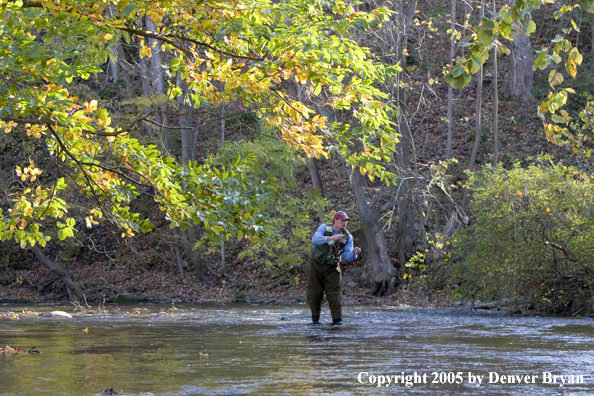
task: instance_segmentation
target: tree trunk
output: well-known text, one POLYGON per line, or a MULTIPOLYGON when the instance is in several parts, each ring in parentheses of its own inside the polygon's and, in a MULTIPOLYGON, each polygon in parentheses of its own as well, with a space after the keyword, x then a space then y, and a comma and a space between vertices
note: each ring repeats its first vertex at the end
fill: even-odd
MULTIPOLYGON (((448 100, 447 115, 448 123, 447 128, 448 132, 447 134, 446 153, 446 159, 452 159, 453 126, 454 122, 452 115, 453 103, 453 87, 450 85, 448 85, 448 100)), ((454 60, 456 44, 455 39, 455 34, 454 34, 456 27, 456 4, 457 0, 452 0, 451 11, 451 32, 450 55, 450 63, 453 64, 454 60)))
POLYGON ((397 233, 399 263, 398 275, 403 276, 407 259, 406 250, 411 246, 414 239, 414 219, 412 211, 410 184, 408 180, 404 180, 411 167, 411 146, 413 142, 407 118, 406 91, 398 81, 406 70, 406 63, 403 54, 407 46, 407 33, 416 9, 417 1, 413 0, 406 2, 401 2, 397 11, 397 41, 396 54, 403 70, 397 77, 397 81, 394 85, 395 95, 398 105, 399 111, 397 123, 399 132, 401 136, 397 149, 396 161, 398 165, 401 180, 396 187, 396 199, 399 223, 397 233))
MULTIPOLYGON (((143 95, 146 98, 150 98, 152 90, 150 84, 150 73, 148 65, 148 61, 146 58, 140 57, 139 60, 140 77, 143 95)), ((147 122, 143 123, 148 136, 153 137, 154 133, 152 125, 147 122)), ((152 107, 146 106, 143 113, 147 116, 152 113, 152 107)), ((142 27, 143 23, 140 19, 137 23, 138 27, 142 27)))
MULTIPOLYGON (((475 132, 475 139, 468 167, 469 171, 472 172, 474 171, 476 159, 480 143, 482 128, 481 120, 482 112, 482 98, 483 76, 483 68, 482 64, 479 71, 477 74, 477 83, 475 124, 476 131, 475 132)), ((481 0, 481 20, 484 15, 484 2, 481 0)))
POLYGON ((380 295, 389 295, 394 292, 397 280, 397 273, 390 259, 384 234, 376 210, 368 198, 365 189, 366 179, 360 172, 358 167, 352 171, 351 170, 349 179, 358 204, 360 220, 360 224, 366 239, 367 245, 367 251, 361 253, 366 256, 366 264, 364 270, 364 279, 370 281, 370 287, 369 294, 380 295))
POLYGON ((197 233, 194 227, 188 227, 184 233, 180 231, 182 238, 184 250, 187 259, 193 268, 197 279, 201 282, 206 284, 210 283, 206 277, 206 273, 202 259, 198 251, 194 250, 192 246, 193 242, 197 240, 197 233))
MULTIPOLYGON (((470 1, 464 1, 465 10, 464 15, 464 25, 466 25, 467 18, 471 18, 470 17, 473 11, 470 1)), ((462 31, 462 42, 467 42, 466 38, 467 28, 463 26, 462 31)), ((461 51, 461 56, 464 57, 465 55, 465 48, 466 47, 462 46, 461 51)))
POLYGON ((69 296, 71 301, 76 301, 76 300, 81 302, 85 300, 84 294, 80 286, 75 283, 65 269, 56 264, 44 254, 39 245, 34 245, 36 246, 31 247, 31 250, 40 261, 63 281, 67 288, 69 296))
POLYGON ((176 77, 177 86, 182 88, 183 94, 177 97, 177 101, 181 110, 185 113, 179 119, 181 130, 180 128, 181 144, 181 155, 182 161, 185 165, 190 161, 195 160, 194 155, 195 138, 194 134, 195 124, 192 114, 193 109, 185 100, 185 96, 187 93, 187 85, 181 77, 181 74, 178 70, 176 77))
MULTIPOLYGON (((117 60, 118 55, 117 50, 118 44, 117 44, 111 48, 115 59, 109 58, 108 66, 112 76, 112 80, 116 83, 119 79, 119 66, 117 60)), ((106 13, 108 17, 113 17, 115 14, 115 5, 109 5, 106 9, 106 13)))
MULTIPOLYGON (((323 185, 320 175, 318 166, 318 162, 315 157, 307 158, 307 164, 313 188, 319 190, 322 197, 324 196, 323 185)), ((297 93, 298 100, 303 102, 303 90, 299 84, 293 79, 292 80, 294 85, 297 93)), ((328 119, 328 125, 335 120, 334 112, 329 108, 325 108, 326 117, 333 117, 328 119)), ((319 212, 320 222, 324 222, 324 218, 323 213, 319 212)), ((320 113, 322 114, 322 112, 319 108, 320 113)), ((322 107, 324 106, 318 106, 318 108, 322 107)))
MULTIPOLYGON (((513 97, 522 99, 529 102, 534 102, 535 98, 533 92, 534 81, 533 64, 533 52, 529 37, 524 33, 519 35, 515 33, 513 42, 510 46, 511 54, 511 77, 508 81, 508 85, 506 89, 513 97)), ((515 5, 516 0, 506 0, 506 3, 511 6, 515 5)))
MULTIPOLYGON (((482 111, 482 97, 483 75, 483 68, 482 64, 479 71, 477 74, 477 83, 475 125, 476 130, 475 133, 475 139, 468 167, 469 172, 474 172, 476 159, 480 144, 482 129, 481 119, 482 111)), ((468 202, 468 189, 465 189, 463 195, 462 204, 462 208, 465 209, 468 202)), ((484 1, 480 0, 480 11, 481 21, 484 16, 484 1)))
MULTIPOLYGON (((493 136, 494 140, 493 159, 493 165, 497 166, 498 161, 499 147, 499 141, 498 118, 498 78, 497 59, 498 51, 496 47, 493 50, 493 85, 494 93, 493 126, 493 136)), ((495 10, 495 0, 492 1, 493 6, 493 10, 495 10)))
MULTIPOLYGON (((367 245, 366 251, 362 251, 362 255, 366 258, 364 272, 360 282, 362 286, 370 283, 370 294, 383 295, 389 295, 395 290, 396 280, 396 271, 389 258, 386 240, 379 222, 379 217, 375 208, 367 196, 365 189, 366 178, 360 172, 358 167, 352 172, 348 167, 346 173, 349 180, 357 201, 361 228, 363 231, 367 245)), ((335 121, 336 115, 332 108, 328 106, 318 106, 318 110, 321 115, 327 117, 329 124, 335 121)), ((341 160, 344 164, 346 161, 341 156, 341 160)))
POLYGON ((321 179, 317 162, 317 159, 312 157, 313 158, 308 158, 307 163, 308 168, 313 188, 319 190, 322 197, 324 196, 323 185, 321 179))
MULTIPOLYGON (((150 78, 152 91, 162 95, 166 95, 164 73, 162 65, 162 59, 161 42, 155 39, 149 38, 148 43, 151 48, 150 69, 150 78)), ((165 105, 159 105, 159 111, 155 113, 155 121, 162 126, 161 131, 161 137, 164 147, 167 148, 167 142, 165 134, 165 128, 170 125, 168 118, 165 105)), ((156 24, 152 22, 149 16, 145 16, 146 29, 152 32, 156 32, 156 24)))
POLYGON ((397 190, 396 199, 398 215, 398 232, 397 236, 399 259, 399 276, 404 275, 407 258, 406 250, 411 247, 414 239, 414 220, 410 196, 411 193, 409 180, 406 179, 410 165, 410 146, 409 142, 411 137, 407 122, 401 114, 399 117, 398 127, 402 136, 398 144, 399 148, 397 157, 396 159, 400 169, 400 181, 396 187, 397 190))
POLYGON ((176 243, 175 245, 177 246, 171 246, 171 250, 175 253, 178 270, 180 277, 182 281, 182 284, 186 285, 188 283, 183 266, 183 262, 181 252, 179 247, 176 243))

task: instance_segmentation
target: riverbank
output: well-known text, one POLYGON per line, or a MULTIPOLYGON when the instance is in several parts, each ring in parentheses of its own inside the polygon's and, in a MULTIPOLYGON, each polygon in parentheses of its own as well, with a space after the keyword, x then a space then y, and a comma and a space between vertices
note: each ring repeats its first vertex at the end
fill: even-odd
MULTIPOLYGON (((213 281, 209 284, 200 283, 187 274, 185 284, 179 274, 172 274, 168 268, 146 270, 137 265, 122 266, 114 268, 106 265, 95 264, 84 266, 71 266, 68 270, 73 280, 81 285, 87 301, 82 304, 92 307, 107 303, 126 303, 143 302, 164 304, 201 303, 228 304, 234 303, 265 304, 281 304, 306 303, 307 274, 297 269, 293 273, 272 270, 268 270, 262 266, 251 266, 230 268, 229 274, 223 276, 212 274, 213 281)), ((12 279, 5 279, 0 290, 0 303, 25 304, 70 304, 67 292, 58 277, 45 268, 40 266, 32 270, 20 270, 11 272, 12 279)), ((353 265, 343 267, 343 300, 345 305, 357 304, 382 305, 408 305, 425 307, 444 306, 450 303, 451 298, 444 293, 433 295, 431 300, 423 292, 422 288, 402 287, 390 296, 368 296, 368 288, 358 287, 358 275, 361 271, 360 267, 353 265)))

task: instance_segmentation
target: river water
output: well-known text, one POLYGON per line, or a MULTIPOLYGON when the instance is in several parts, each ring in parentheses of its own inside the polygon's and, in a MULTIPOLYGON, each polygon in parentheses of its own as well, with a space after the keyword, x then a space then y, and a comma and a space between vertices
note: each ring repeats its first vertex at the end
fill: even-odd
MULTIPOLYGON (((71 312, 73 319, 20 315, 19 320, 0 319, 0 347, 27 348, 36 346, 40 354, 0 354, 0 395, 95 395, 108 388, 127 394, 154 395, 390 395, 394 394, 501 395, 594 394, 594 318, 554 318, 509 316, 501 312, 474 312, 467 309, 430 309, 426 308, 349 306, 344 308, 344 325, 309 325, 309 311, 305 305, 279 306, 222 305, 218 306, 139 306, 108 307, 103 314, 78 313, 72 307, 0 306, 0 311, 31 311, 43 314, 55 310, 71 312)), ((326 310, 321 321, 331 322, 326 310)))

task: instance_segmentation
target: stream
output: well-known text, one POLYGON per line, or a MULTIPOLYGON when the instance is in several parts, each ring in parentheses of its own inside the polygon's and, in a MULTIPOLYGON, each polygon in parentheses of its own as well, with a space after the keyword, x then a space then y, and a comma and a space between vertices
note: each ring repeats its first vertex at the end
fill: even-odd
POLYGON ((0 347, 25 348, 36 347, 41 353, 0 353, 0 396, 51 395, 96 395, 108 388, 129 395, 387 395, 397 394, 417 395, 501 395, 594 394, 594 318, 512 317, 503 312, 399 307, 345 306, 342 326, 332 326, 326 304, 323 308, 322 325, 311 325, 307 305, 191 305, 181 306, 151 305, 108 306, 100 313, 81 313, 70 306, 30 306, 0 305, 0 312, 33 312, 41 315, 20 315, 18 321, 0 317, 0 347), (68 312, 73 318, 43 316, 56 309, 68 312))

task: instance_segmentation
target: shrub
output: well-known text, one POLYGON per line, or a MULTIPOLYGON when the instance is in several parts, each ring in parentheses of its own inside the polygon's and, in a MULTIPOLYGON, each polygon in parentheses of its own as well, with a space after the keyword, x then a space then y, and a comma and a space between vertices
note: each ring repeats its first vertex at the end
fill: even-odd
MULTIPOLYGON (((267 220, 267 226, 274 231, 263 240, 257 240, 244 247, 238 255, 238 259, 256 260, 270 269, 274 267, 288 269, 299 266, 308 262, 315 217, 310 216, 324 211, 329 202, 320 195, 320 191, 299 185, 297 174, 305 169, 305 161, 295 149, 276 139, 261 135, 256 137, 251 141, 241 141, 224 145, 213 158, 214 163, 228 166, 239 158, 253 158, 252 166, 246 169, 250 177, 268 181, 270 187, 275 189, 276 199, 262 201, 256 211, 265 215, 267 220)), ((220 237, 207 234, 196 247, 208 247, 207 254, 214 254, 222 242, 220 237)))
POLYGON ((589 176, 573 168, 550 164, 546 165, 532 165, 524 169, 517 166, 511 170, 487 167, 472 176, 470 182, 473 198, 470 208, 471 214, 471 227, 457 234, 452 242, 453 252, 450 279, 451 284, 457 287, 457 294, 464 298, 494 299, 513 298, 546 312, 563 313, 582 311, 589 308, 589 300, 593 295, 594 268, 592 255, 594 251, 593 210, 593 187, 589 176))

